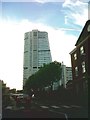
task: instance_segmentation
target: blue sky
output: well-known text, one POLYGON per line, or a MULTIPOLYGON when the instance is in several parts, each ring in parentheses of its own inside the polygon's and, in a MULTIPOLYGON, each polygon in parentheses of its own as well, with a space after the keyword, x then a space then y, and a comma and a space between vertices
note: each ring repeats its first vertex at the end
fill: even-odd
MULTIPOLYGON (((66 19, 68 19, 68 24, 65 24, 65 15, 68 13, 69 14, 71 12, 69 8, 68 7, 64 8, 63 5, 65 3, 61 2, 52 2, 41 4, 43 3, 33 2, 9 2, 11 3, 7 2, 8 3, 3 2, 2 5, 2 15, 3 19, 7 19, 7 17, 8 17, 13 20, 13 19, 17 19, 15 20, 19 21, 23 19, 27 19, 33 22, 38 22, 36 23, 40 22, 50 26, 53 26, 55 28, 72 28, 74 27, 76 29, 81 29, 81 26, 77 24, 73 24, 75 23, 70 21, 69 20, 67 17, 66 19)), ((79 35, 78 34, 78 33, 75 29, 73 32, 72 30, 73 34, 79 35)), ((66 31, 70 33, 72 32, 70 31, 66 31)))
POLYGON ((20 3, 20 2, 15 3, 11 2, 13 3, 3 3, 2 7, 3 9, 3 17, 6 18, 7 18, 7 15, 10 15, 11 18, 15 18, 14 17, 18 20, 24 19, 28 19, 35 22, 44 22, 42 23, 50 25, 54 27, 58 27, 64 25, 63 20, 64 22, 64 13, 60 11, 62 11, 62 3, 57 3, 59 2, 55 3, 51 2, 42 4, 42 3, 33 2, 29 3, 31 2, 23 3, 24 2, 20 3), (63 24, 60 24, 61 23, 63 24))
POLYGON ((55 60, 59 62, 63 61, 66 66, 71 66, 71 61, 69 53, 73 50, 75 46, 74 46, 79 36, 81 31, 85 24, 85 23, 88 19, 88 5, 87 1, 82 2, 81 0, 67 0, 60 2, 56 2, 53 0, 33 0, 33 2, 11 2, 3 0, 0 4, 2 12, 2 20, 0 20, 0 30, 2 33, 0 36, 0 55, 1 59, 0 66, 1 70, 0 71, 0 79, 4 80, 7 84, 7 86, 12 87, 10 88, 22 89, 23 71, 23 60, 24 40, 24 33, 33 29, 37 29, 43 31, 47 31, 48 33, 49 40, 52 58, 53 62, 55 60))

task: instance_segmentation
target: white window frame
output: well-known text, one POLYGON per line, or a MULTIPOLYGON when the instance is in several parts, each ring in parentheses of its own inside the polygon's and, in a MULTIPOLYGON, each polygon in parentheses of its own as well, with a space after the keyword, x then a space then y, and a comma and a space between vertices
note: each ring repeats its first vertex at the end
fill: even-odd
POLYGON ((86 72, 85 65, 85 61, 83 61, 82 64, 82 73, 85 73, 86 72))
POLYGON ((74 56, 74 60, 78 59, 77 58, 77 54, 75 52, 74 56))
POLYGON ((75 76, 78 76, 78 67, 76 65, 75 70, 75 76))
POLYGON ((80 48, 80 54, 82 55, 84 52, 84 47, 82 45, 80 48))

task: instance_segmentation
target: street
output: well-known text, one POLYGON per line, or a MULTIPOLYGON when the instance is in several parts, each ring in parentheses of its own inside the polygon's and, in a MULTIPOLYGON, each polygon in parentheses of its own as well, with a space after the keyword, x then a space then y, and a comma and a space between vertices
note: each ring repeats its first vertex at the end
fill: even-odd
POLYGON ((82 106, 70 105, 66 105, 60 104, 56 105, 56 104, 51 105, 45 104, 41 104, 37 102, 33 102, 30 107, 26 108, 25 108, 22 106, 13 110, 7 109, 3 110, 3 113, 2 117, 5 118, 66 118, 64 119, 68 120, 68 118, 88 118, 88 109, 86 108, 82 108, 82 106))
POLYGON ((49 111, 46 110, 35 110, 34 108, 33 110, 7 110, 7 111, 5 111, 6 113, 4 114, 5 116, 3 118, 65 118, 65 115, 61 113, 62 114, 53 112, 53 113, 49 111), (5 114, 6 114, 6 115, 5 114))

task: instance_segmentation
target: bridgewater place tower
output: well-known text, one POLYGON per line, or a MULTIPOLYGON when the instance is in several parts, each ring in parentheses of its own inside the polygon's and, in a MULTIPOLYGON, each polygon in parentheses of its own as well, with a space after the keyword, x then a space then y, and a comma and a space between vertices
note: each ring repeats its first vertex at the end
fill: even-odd
POLYGON ((25 82, 28 78, 30 76, 39 70, 40 67, 44 65, 42 64, 47 64, 53 61, 52 60, 52 59, 50 50, 48 37, 48 33, 44 31, 33 30, 29 32, 27 32, 25 33, 24 38, 24 57, 23 72, 23 87, 25 84, 25 82))

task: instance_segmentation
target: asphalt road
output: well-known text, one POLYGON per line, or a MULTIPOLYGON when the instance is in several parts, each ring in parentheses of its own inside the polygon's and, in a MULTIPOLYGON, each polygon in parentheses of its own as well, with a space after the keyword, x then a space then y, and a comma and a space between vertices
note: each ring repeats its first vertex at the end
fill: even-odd
POLYGON ((32 110, 7 110, 3 111, 3 118, 65 118, 66 120, 66 118, 65 114, 61 113, 53 112, 54 111, 42 110, 37 109, 39 110, 34 109, 32 110))
POLYGON ((69 105, 61 105, 63 104, 59 105, 49 105, 36 103, 32 103, 32 104, 29 108, 19 109, 21 108, 14 110, 12 110, 6 109, 2 111, 2 117, 5 118, 66 118, 64 119, 68 120, 68 118, 88 118, 88 112, 87 108, 82 108, 81 106, 69 105))

